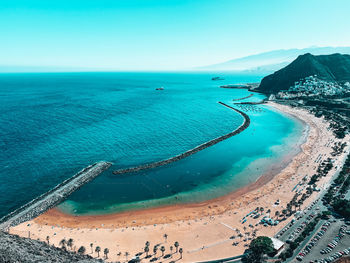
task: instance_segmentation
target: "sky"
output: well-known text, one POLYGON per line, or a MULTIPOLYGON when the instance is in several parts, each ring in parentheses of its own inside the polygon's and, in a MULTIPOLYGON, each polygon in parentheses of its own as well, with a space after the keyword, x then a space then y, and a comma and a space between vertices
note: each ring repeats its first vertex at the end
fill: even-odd
POLYGON ((136 70, 180 70, 213 64, 240 57, 278 49, 301 48, 313 46, 350 46, 350 21, 349 16, 350 0, 166 0, 4 0, 0 0, 0 69, 33 67, 39 69, 54 69, 61 68, 69 71, 83 68, 101 70, 131 71, 136 70))

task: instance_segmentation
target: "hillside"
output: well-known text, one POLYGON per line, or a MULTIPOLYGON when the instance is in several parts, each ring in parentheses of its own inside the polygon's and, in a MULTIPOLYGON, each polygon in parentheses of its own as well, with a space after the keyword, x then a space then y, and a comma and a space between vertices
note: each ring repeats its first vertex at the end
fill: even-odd
POLYGON ((226 70, 240 71, 259 72, 268 74, 273 72, 287 65, 297 58, 298 56, 306 53, 310 53, 316 55, 323 55, 337 53, 346 54, 350 54, 350 47, 309 47, 311 48, 297 49, 287 49, 275 50, 230 60, 225 62, 198 68, 198 69, 203 70, 211 70, 215 71, 226 70))
POLYGON ((94 259, 88 255, 82 255, 51 246, 47 245, 46 243, 26 238, 22 238, 17 236, 8 234, 0 231, 0 262, 5 263, 15 263, 19 262, 23 263, 46 262, 67 262, 92 263, 105 262, 102 260, 94 259))
POLYGON ((318 78, 326 81, 343 83, 350 80, 350 55, 335 54, 315 56, 309 53, 301 55, 295 60, 287 66, 279 70, 274 73, 263 78, 257 91, 268 94, 272 94, 282 90, 286 90, 296 82, 303 78, 313 75, 317 75, 318 78))

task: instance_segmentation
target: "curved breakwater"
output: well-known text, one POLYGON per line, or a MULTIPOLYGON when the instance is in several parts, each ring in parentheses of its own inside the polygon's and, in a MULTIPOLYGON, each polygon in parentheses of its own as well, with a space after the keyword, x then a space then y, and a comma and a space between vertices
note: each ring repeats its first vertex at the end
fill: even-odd
POLYGON ((116 175, 119 174, 123 174, 137 172, 143 170, 150 169, 169 164, 185 158, 207 148, 240 133, 250 126, 250 117, 245 113, 226 104, 222 102, 217 102, 220 104, 239 113, 244 119, 244 122, 235 130, 229 133, 222 136, 216 138, 198 146, 190 150, 170 158, 156 162, 152 163, 124 169, 120 169, 112 172, 116 175))
POLYGON ((250 94, 250 95, 240 98, 234 99, 231 101, 238 101, 246 99, 251 97, 255 95, 254 94, 250 94))

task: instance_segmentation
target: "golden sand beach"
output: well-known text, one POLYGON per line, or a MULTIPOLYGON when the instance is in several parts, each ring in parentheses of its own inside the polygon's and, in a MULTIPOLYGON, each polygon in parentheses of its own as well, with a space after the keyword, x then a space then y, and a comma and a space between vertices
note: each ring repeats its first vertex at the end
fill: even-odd
MULTIPOLYGON (((292 190, 299 182, 304 192, 306 183, 302 179, 306 176, 312 177, 317 168, 316 158, 321 154, 323 159, 331 158, 332 147, 334 143, 339 141, 328 128, 328 123, 322 118, 317 118, 304 110, 273 103, 268 104, 283 112, 294 116, 305 122, 307 128, 306 137, 299 153, 294 156, 288 156, 284 162, 277 164, 274 170, 261 176, 257 181, 228 195, 201 203, 176 205, 107 215, 91 216, 75 216, 64 214, 57 209, 53 209, 35 219, 11 228, 10 233, 45 241, 48 235, 50 244, 58 246, 61 240, 70 238, 74 240, 73 250, 77 250, 80 246, 85 246, 88 253, 95 257, 97 253, 91 251, 97 246, 101 246, 101 252, 107 247, 110 252, 108 256, 108 261, 125 261, 139 252, 143 252, 146 240, 150 242, 150 254, 153 254, 153 246, 157 244, 166 248, 165 254, 170 253, 170 248, 177 241, 183 249, 182 260, 174 247, 172 256, 161 262, 169 262, 176 259, 180 262, 195 262, 230 257, 242 254, 255 231, 257 236, 263 235, 272 236, 293 218, 290 217, 276 226, 265 227, 258 223, 261 218, 255 219, 247 216, 247 220, 243 225, 242 218, 258 207, 263 207, 265 216, 270 209, 269 217, 276 218, 275 211, 281 211, 296 193, 292 190), (273 204, 279 199, 279 205, 273 204), (239 242, 235 247, 232 242, 239 242), (93 249, 89 248, 92 242, 93 249), (126 257, 126 251, 130 256, 126 257), (229 238, 234 236, 233 240, 229 238)), ((318 197, 338 168, 338 170, 346 156, 348 145, 344 152, 335 161, 334 166, 327 176, 322 178, 318 184, 321 192, 314 192, 310 198, 303 204, 302 209, 318 197)), ((152 257, 145 259, 143 253, 141 262, 149 262, 152 257)), ((159 248, 156 255, 161 256, 159 248)), ((344 141, 350 139, 346 137, 344 141)))

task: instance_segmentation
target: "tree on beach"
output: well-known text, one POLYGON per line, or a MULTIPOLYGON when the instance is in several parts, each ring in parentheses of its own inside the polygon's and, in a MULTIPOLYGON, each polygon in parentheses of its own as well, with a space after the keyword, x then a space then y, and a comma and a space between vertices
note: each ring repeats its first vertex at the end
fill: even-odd
POLYGON ((163 236, 165 240, 165 243, 167 243, 168 234, 167 236, 166 232, 163 236))
POLYGON ((179 242, 176 241, 174 244, 174 245, 176 249, 176 254, 178 252, 179 242))
POLYGON ((287 203, 287 208, 288 214, 291 214, 292 207, 291 203, 287 203))
POLYGON ((162 253, 162 258, 164 256, 165 248, 163 245, 160 249, 162 253))
POLYGON ((66 239, 62 239, 59 243, 59 245, 63 248, 65 248, 66 243, 66 239))
POLYGON ((148 257, 149 250, 149 246, 146 246, 144 249, 145 254, 146 252, 146 257, 148 257))
POLYGON ((182 259, 183 249, 181 247, 179 250, 180 255, 180 259, 182 259))
POLYGON ((104 251, 105 258, 108 259, 108 257, 109 249, 107 248, 105 248, 104 251))
POLYGON ((284 215, 284 219, 286 217, 287 211, 288 210, 284 209, 283 208, 282 213, 284 215))
POLYGON ((129 252, 125 252, 126 261, 128 261, 129 252))
POLYGON ((80 254, 84 254, 86 250, 84 246, 81 246, 78 250, 79 255, 80 254))
POLYGON ((91 251, 91 255, 93 252, 93 243, 90 243, 91 251))
POLYGON ((275 212, 275 216, 278 218, 280 214, 280 212, 278 210, 275 212))
POLYGON ((250 243, 248 252, 246 253, 242 259, 242 262, 251 263, 259 263, 264 262, 264 255, 266 254, 270 254, 274 252, 274 249, 272 241, 269 237, 261 236, 259 236, 250 243))
POLYGON ((47 243, 49 244, 49 241, 50 237, 48 235, 46 238, 47 243))
POLYGON ((145 246, 149 246, 148 247, 150 246, 150 242, 148 241, 146 241, 145 246))
POLYGON ((256 235, 256 231, 258 230, 254 230, 252 234, 252 235, 255 239, 256 235))
POLYGON ((70 247, 70 248, 72 251, 72 247, 74 242, 72 238, 70 238, 67 242, 67 246, 70 247))
POLYGON ((303 204, 303 200, 299 199, 297 203, 298 203, 299 208, 299 210, 302 204, 303 204))
POLYGON ((95 251, 97 254, 98 252, 98 256, 99 258, 99 254, 101 250, 100 246, 96 246, 95 251))
POLYGON ((158 254, 157 253, 158 247, 156 246, 154 246, 153 251, 154 255, 158 254))

